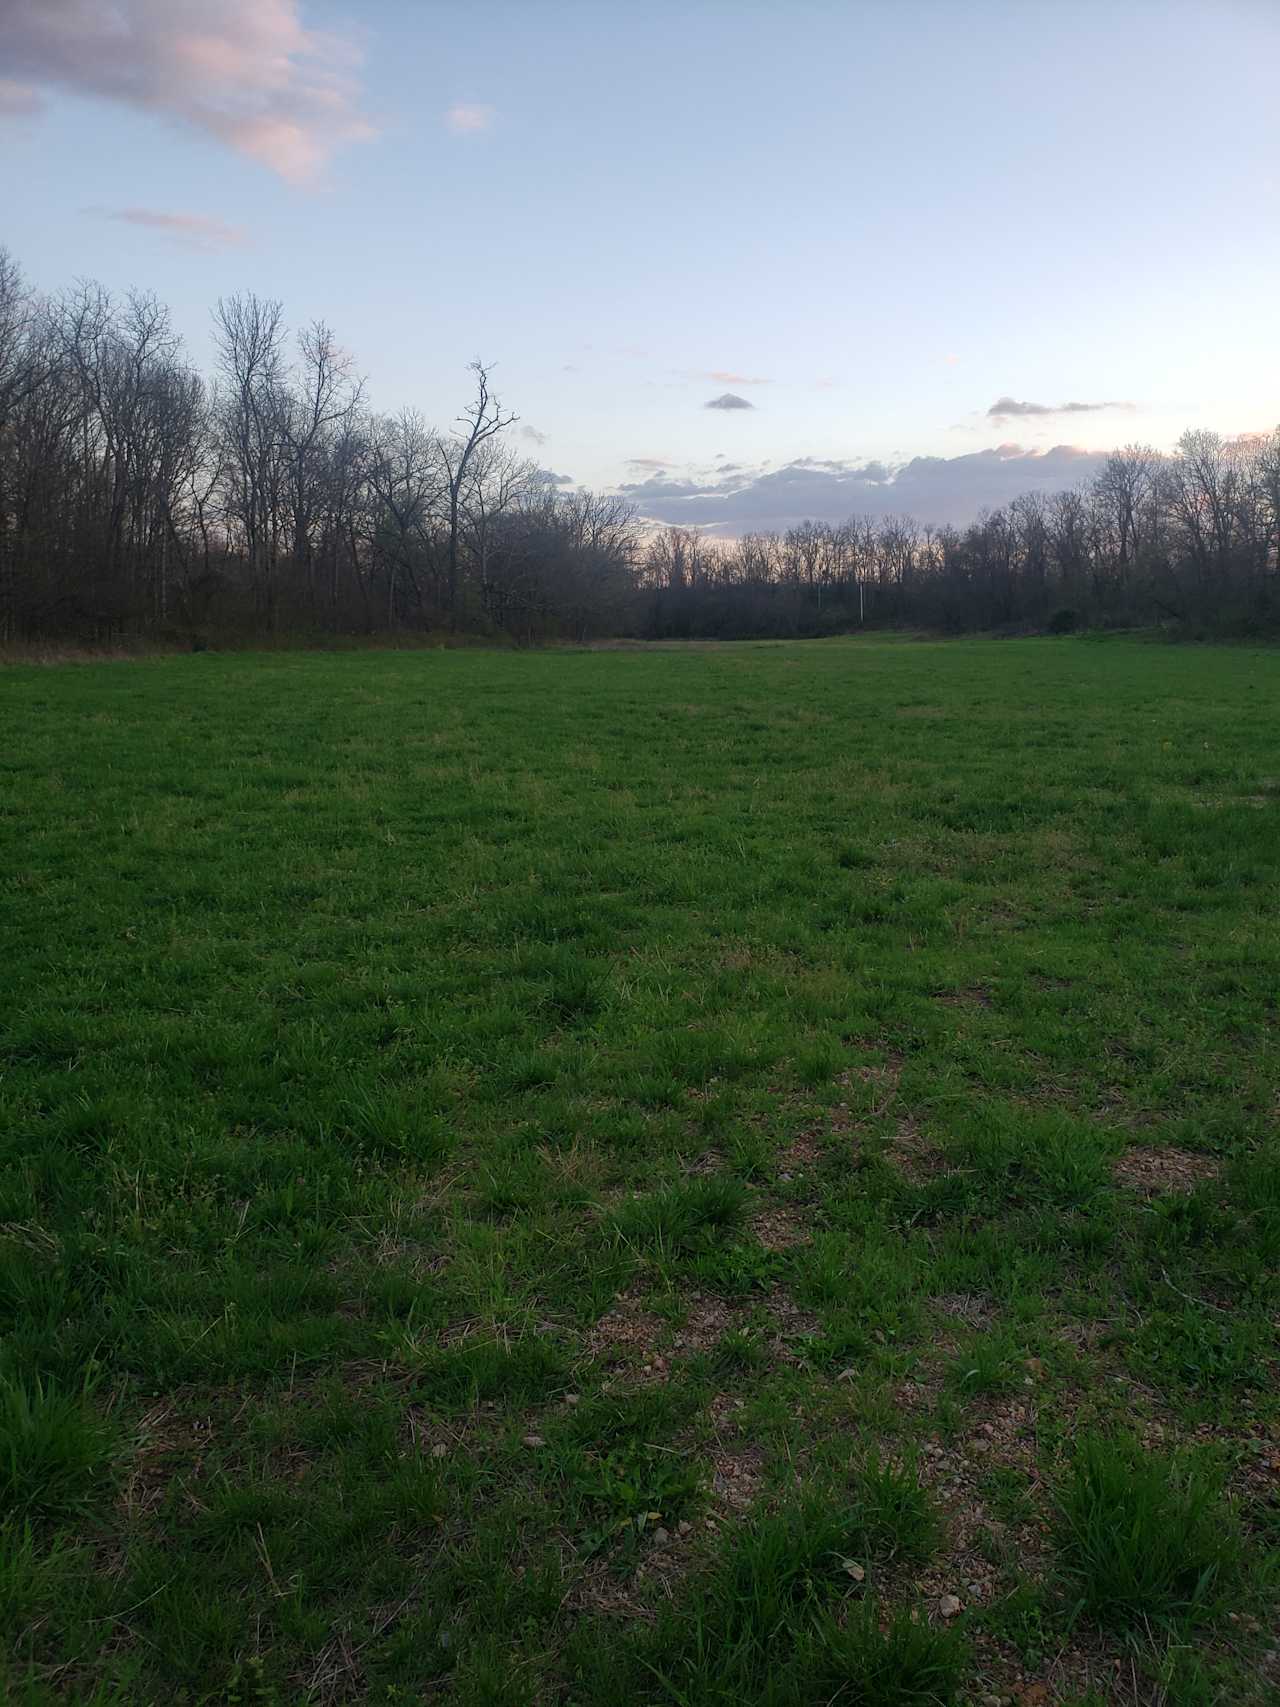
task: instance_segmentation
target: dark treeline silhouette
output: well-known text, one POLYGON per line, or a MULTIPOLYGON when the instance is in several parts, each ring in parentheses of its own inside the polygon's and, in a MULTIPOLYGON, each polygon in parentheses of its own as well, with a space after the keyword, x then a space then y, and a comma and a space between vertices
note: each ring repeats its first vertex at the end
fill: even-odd
POLYGON ((516 451, 488 369, 473 362, 473 400, 441 431, 414 412, 377 414, 351 361, 323 322, 290 336, 279 303, 248 295, 220 301, 214 312, 216 372, 207 379, 190 368, 164 305, 143 291, 117 298, 91 282, 47 298, 28 289, 15 262, 0 248, 0 642, 44 636, 100 642, 143 633, 177 637, 460 631, 529 640, 619 635, 710 637, 811 635, 865 626, 1049 630, 1163 621, 1211 631, 1257 632, 1280 625, 1280 434, 1234 439, 1188 432, 1170 456, 1134 445, 1114 454, 1089 488, 1020 498, 963 529, 919 526, 904 518, 808 524, 725 543, 690 528, 651 528, 619 497, 572 491, 516 451))
POLYGON ((188 366, 166 309, 147 292, 116 298, 92 283, 43 299, 28 289, 15 262, 0 249, 0 640, 51 635, 98 641, 134 634, 257 635, 456 629, 532 638, 620 633, 634 625, 641 532, 632 507, 619 498, 558 490, 554 479, 510 447, 513 415, 503 412, 483 364, 473 363, 473 400, 451 427, 436 431, 413 411, 381 416, 370 407, 352 363, 322 322, 289 337, 279 303, 250 295, 219 301, 214 313, 217 372, 207 380, 188 366))
POLYGON ((755 534, 726 546, 678 528, 649 544, 642 569, 650 593, 644 617, 650 633, 669 637, 815 635, 864 625, 952 630, 1072 630, 1079 627, 1168 623, 1188 632, 1259 633, 1280 628, 1280 432, 1276 433, 1227 439, 1210 432, 1187 432, 1171 456, 1138 445, 1113 453, 1092 485, 1051 495, 1026 494, 966 527, 920 527, 908 518, 856 519, 840 525, 806 522, 783 533, 755 534))

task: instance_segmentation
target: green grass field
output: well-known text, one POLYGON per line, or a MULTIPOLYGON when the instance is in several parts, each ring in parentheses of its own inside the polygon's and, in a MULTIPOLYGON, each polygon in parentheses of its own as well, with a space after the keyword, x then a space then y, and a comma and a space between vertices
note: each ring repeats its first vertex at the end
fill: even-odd
POLYGON ((1280 1541, 1280 1036, 1280 652, 1073 641, 824 643, 502 655, 466 652, 188 657, 0 673, 0 1689, 6 1702, 616 1704, 891 1707, 947 1702, 1241 1704, 1276 1700, 1275 1562, 1280 1541))

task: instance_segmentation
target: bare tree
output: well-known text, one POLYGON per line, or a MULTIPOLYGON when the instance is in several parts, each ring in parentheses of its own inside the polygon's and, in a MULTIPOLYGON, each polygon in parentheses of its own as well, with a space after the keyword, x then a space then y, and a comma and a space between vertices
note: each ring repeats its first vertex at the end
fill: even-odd
POLYGON ((300 570, 314 606, 315 600, 315 547, 314 530, 322 507, 332 445, 353 423, 363 391, 363 382, 355 375, 353 359, 339 347, 331 329, 321 320, 298 333, 299 361, 292 386, 282 393, 278 413, 279 430, 288 471, 292 559, 300 570))
POLYGON ((519 417, 513 413, 503 416, 499 400, 490 390, 490 370, 478 359, 469 366, 476 377, 476 396, 464 411, 449 438, 440 442, 440 454, 446 470, 449 501, 447 575, 447 608, 451 621, 456 621, 459 579, 459 537, 462 493, 470 463, 479 447, 516 422, 519 417))
POLYGON ((282 303, 251 294, 219 300, 214 311, 215 341, 226 388, 224 426, 229 506, 235 511, 243 536, 247 565, 258 608, 269 629, 276 627, 276 573, 281 541, 283 344, 282 303))

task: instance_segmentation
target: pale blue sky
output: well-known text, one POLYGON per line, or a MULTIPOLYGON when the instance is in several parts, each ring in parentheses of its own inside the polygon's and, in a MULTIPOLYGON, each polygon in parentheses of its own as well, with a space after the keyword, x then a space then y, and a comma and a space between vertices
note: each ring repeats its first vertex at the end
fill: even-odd
POLYGON ((636 481, 629 459, 666 461, 686 484, 718 483, 716 456, 757 473, 804 457, 846 462, 968 455, 1003 442, 1105 448, 1137 437, 1165 447, 1188 425, 1259 431, 1280 420, 1280 0, 1214 0, 1200 4, 901 0, 842 4, 373 0, 347 6, 278 0, 123 0, 150 62, 136 74, 118 41, 103 46, 105 0, 0 0, 0 235, 41 287, 89 274, 114 287, 149 284, 169 302, 197 361, 209 360, 208 309, 217 295, 247 288, 283 298, 293 323, 323 315, 357 357, 379 407, 413 404, 443 423, 465 398, 471 356, 495 361, 501 394, 547 442, 524 441, 545 465, 596 486, 636 481), (188 241, 182 229, 107 217, 122 210, 220 221, 243 239, 188 241), (1051 406, 1073 401, 1133 406, 990 420, 1000 396, 1051 406), (726 390, 751 401, 751 410, 703 407, 726 390), (317 62, 311 30, 332 34, 317 62))

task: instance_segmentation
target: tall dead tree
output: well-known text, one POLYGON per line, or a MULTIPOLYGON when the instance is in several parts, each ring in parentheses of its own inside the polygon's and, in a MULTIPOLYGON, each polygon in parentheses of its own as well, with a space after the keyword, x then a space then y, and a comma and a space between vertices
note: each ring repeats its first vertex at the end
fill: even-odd
POLYGON ((458 419, 450 440, 441 440, 440 453, 446 470, 449 501, 446 600, 450 622, 456 621, 458 597, 460 517, 463 488, 469 466, 478 448, 514 423, 519 418, 516 414, 502 415, 499 399, 490 393, 488 368, 478 359, 469 365, 478 378, 475 399, 458 419))

